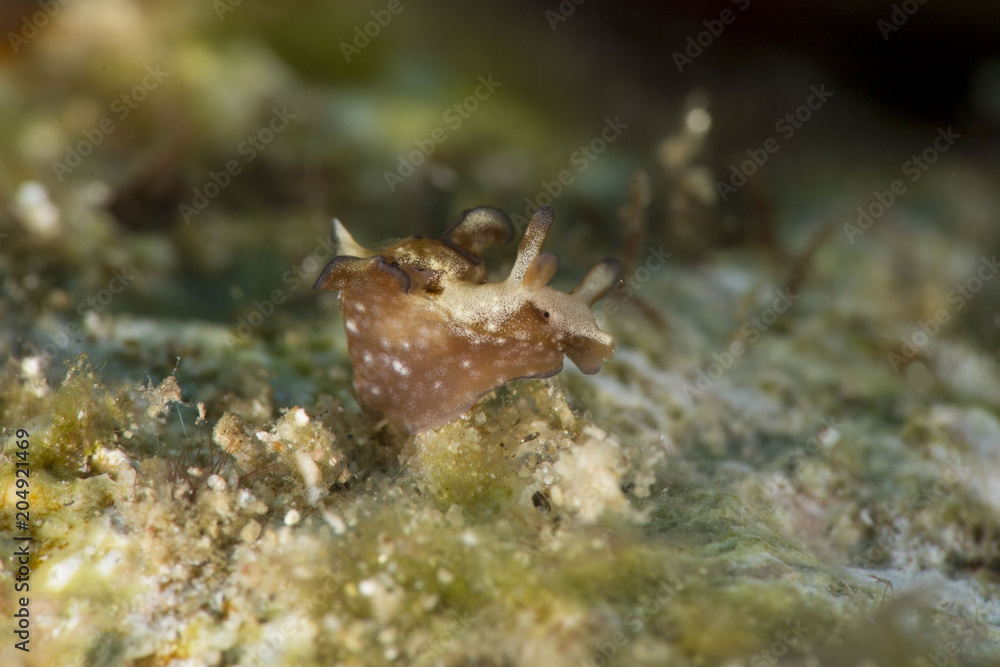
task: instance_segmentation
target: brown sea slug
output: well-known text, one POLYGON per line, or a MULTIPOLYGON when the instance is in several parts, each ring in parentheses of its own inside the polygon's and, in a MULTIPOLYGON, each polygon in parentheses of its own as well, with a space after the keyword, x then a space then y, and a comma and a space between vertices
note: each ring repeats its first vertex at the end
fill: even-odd
POLYGON ((539 252, 554 218, 550 207, 541 207, 533 216, 520 243, 513 269, 504 281, 488 282, 480 252, 489 246, 510 241, 514 228, 506 214, 490 206, 463 211, 439 239, 408 238, 375 254, 361 247, 336 219, 333 225, 340 254, 326 266, 313 288, 339 291, 357 395, 365 406, 381 413, 393 424, 410 435, 438 427, 471 408, 481 396, 515 378, 547 378, 561 371, 565 354, 586 374, 595 374, 614 351, 614 339, 598 328, 589 307, 621 278, 621 263, 610 258, 598 263, 569 294, 547 286, 557 267, 556 255, 539 252))

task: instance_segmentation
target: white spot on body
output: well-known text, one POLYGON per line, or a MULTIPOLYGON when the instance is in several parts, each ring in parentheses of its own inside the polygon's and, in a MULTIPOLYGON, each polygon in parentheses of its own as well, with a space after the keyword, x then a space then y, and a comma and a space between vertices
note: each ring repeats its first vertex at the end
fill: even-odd
POLYGON ((358 329, 355 321, 350 319, 345 321, 345 325, 347 330, 353 333, 357 333, 358 329))
POLYGON ((408 367, 397 359, 394 359, 392 362, 393 369, 401 375, 405 376, 409 375, 410 371, 409 367, 408 367))

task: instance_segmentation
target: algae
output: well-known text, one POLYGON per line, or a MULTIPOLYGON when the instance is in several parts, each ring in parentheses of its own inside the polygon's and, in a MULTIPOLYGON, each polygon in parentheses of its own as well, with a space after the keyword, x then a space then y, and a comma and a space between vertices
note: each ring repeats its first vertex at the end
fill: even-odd
MULTIPOLYGON (((296 5, 92 1, 65 5, 21 53, 0 56, 0 353, 0 632, 2 665, 751 665, 991 665, 999 656, 1000 387, 997 378, 998 282, 987 276, 998 244, 996 164, 960 139, 876 223, 856 230, 856 208, 901 175, 901 163, 935 133, 890 122, 844 89, 732 197, 721 200, 716 184, 825 71, 817 66, 757 63, 739 86, 712 79, 709 55, 662 100, 643 69, 622 68, 586 4, 551 29, 544 11, 498 10, 484 30, 458 30, 474 9, 405 6, 350 62, 337 44, 373 18, 366 9, 311 2, 296 5), (545 194, 567 224, 552 230, 568 286, 606 254, 626 262, 626 281, 594 311, 619 344, 614 360, 593 377, 569 367, 552 380, 515 380, 438 430, 409 438, 356 404, 336 297, 308 289, 332 253, 328 218, 336 215, 385 247, 393 238, 432 233, 465 207, 496 204, 519 221, 545 194), (31 652, 15 649, 16 536, 31 533, 31 652), (17 428, 30 433, 30 523, 17 526, 17 428), (501 85, 456 127, 444 118, 494 67, 501 85), (385 181, 439 125, 448 136, 395 189, 385 181), (240 147, 287 108, 289 122, 247 160, 240 147), (620 114, 627 127, 591 159, 578 152, 620 114), (105 118, 114 126, 75 168, 67 158, 105 118), (532 43, 532 56, 493 60, 511 36, 532 43), (123 118, 114 103, 140 86, 144 98, 123 118)), ((491 248, 487 263, 502 275, 514 252, 491 248)))

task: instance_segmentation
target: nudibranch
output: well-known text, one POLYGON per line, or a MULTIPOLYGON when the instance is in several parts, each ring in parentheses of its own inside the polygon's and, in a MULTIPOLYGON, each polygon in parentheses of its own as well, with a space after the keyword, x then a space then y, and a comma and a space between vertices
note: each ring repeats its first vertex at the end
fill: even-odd
POLYGON ((464 211, 438 239, 411 237, 374 254, 360 246, 337 219, 333 224, 339 254, 322 271, 313 288, 338 291, 346 332, 356 394, 363 405, 378 412, 405 433, 414 434, 441 426, 473 407, 482 396, 516 378, 548 378, 562 370, 565 354, 586 374, 594 374, 614 353, 614 338, 599 329, 589 307, 621 279, 622 265, 611 257, 597 264, 569 294, 547 286, 557 267, 557 256, 540 251, 554 218, 549 206, 536 210, 521 240, 513 268, 505 280, 489 283, 480 253, 487 247, 511 241, 514 229, 508 215, 493 207, 480 207, 464 211))

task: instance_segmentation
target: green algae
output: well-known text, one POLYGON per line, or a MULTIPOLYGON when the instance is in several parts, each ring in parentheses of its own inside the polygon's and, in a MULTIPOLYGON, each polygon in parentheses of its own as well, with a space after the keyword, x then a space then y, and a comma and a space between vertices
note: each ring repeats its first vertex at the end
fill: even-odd
POLYGON ((79 471, 85 468, 89 459, 99 447, 110 445, 115 442, 119 431, 126 429, 130 417, 125 397, 102 391, 93 371, 83 360, 78 360, 68 371, 65 379, 48 407, 53 423, 41 440, 37 463, 44 468, 61 466, 65 469, 79 471))
POLYGON ((360 664, 412 663, 557 664, 713 664, 733 660, 848 660, 860 654, 914 666, 948 645, 958 618, 967 665, 988 654, 987 626, 960 608, 952 615, 935 612, 932 593, 893 596, 881 581, 903 554, 913 554, 924 567, 991 568, 989 507, 975 489, 978 477, 963 465, 994 430, 992 413, 978 409, 913 411, 902 427, 861 415, 822 420, 757 423, 773 414, 746 412, 742 426, 716 431, 713 416, 686 417, 690 408, 678 403, 681 430, 668 440, 649 436, 640 419, 614 432, 595 425, 595 413, 613 429, 617 419, 598 400, 600 385, 569 393, 558 382, 516 382, 440 430, 409 439, 327 395, 269 418, 223 411, 214 399, 204 422, 173 376, 139 385, 107 380, 80 358, 51 390, 43 387, 27 368, 4 386, 3 405, 40 434, 33 500, 40 542, 39 603, 61 611, 51 623, 67 627, 59 640, 49 634, 38 660, 102 659, 115 663, 161 664, 190 658, 213 663, 360 664), (826 532, 803 520, 800 494, 841 507, 826 532), (743 433, 758 433, 755 470, 734 460, 745 447, 743 433), (868 626, 876 624, 899 642, 891 651, 868 626), (916 612, 921 620, 918 642, 905 620, 916 612), (85 404, 90 412, 77 424, 67 420, 85 404), (570 397, 592 409, 590 416, 570 406, 570 397), (690 432, 689 447, 666 446, 685 437, 690 432), (91 620, 68 627, 81 614, 91 620))
MULTIPOLYGON (((356 11, 323 6, 306 32, 282 10, 247 6, 226 16, 140 8, 116 22, 76 29, 84 58, 61 58, 62 38, 45 41, 0 83, 4 154, 0 196, 14 200, 24 179, 39 179, 61 217, 47 228, 19 204, 0 207, 0 347, 10 358, 0 383, 0 549, 13 553, 12 431, 25 427, 32 435, 33 652, 26 656, 0 645, 0 664, 187 665, 860 665, 995 664, 999 651, 997 491, 1000 392, 995 355, 996 281, 987 283, 899 373, 888 361, 997 241, 997 195, 988 169, 966 157, 927 173, 913 200, 851 242, 837 228, 806 268, 797 304, 753 343, 741 331, 783 288, 823 216, 856 195, 840 182, 868 190, 899 165, 864 159, 847 171, 814 157, 777 196, 782 226, 770 243, 724 227, 764 213, 694 201, 690 194, 718 156, 697 155, 689 165, 651 165, 662 148, 692 140, 654 110, 553 205, 570 222, 551 238, 572 270, 632 247, 639 261, 662 242, 677 256, 631 288, 601 317, 618 342, 617 358, 592 378, 568 368, 555 380, 512 382, 451 424, 410 439, 359 408, 352 396, 344 335, 333 297, 311 292, 333 214, 372 229, 372 238, 428 233, 464 207, 491 202, 519 215, 595 128, 557 107, 603 108, 507 85, 443 145, 426 169, 388 197, 383 175, 469 86, 469 71, 441 72, 417 91, 400 72, 365 86, 391 57, 389 35, 347 68, 319 19, 355 21, 356 11), (167 57, 173 78, 66 182, 47 177, 54 160, 136 75, 131 64, 167 57), (270 113, 276 99, 296 110, 299 122, 188 224, 174 212, 270 113), (649 243, 610 221, 629 199, 628 176, 640 164, 649 168, 649 243), (75 85, 72 102, 41 114, 54 61, 75 85), (108 304, 84 307, 123 266, 138 277, 108 304), (718 375, 710 365, 738 340, 747 352, 718 375), (277 289, 285 299, 259 326, 250 326, 277 289), (128 51, 96 74, 110 43, 128 51), (166 130, 156 119, 163 108, 181 120, 166 130), (260 43, 242 41, 246 26, 260 27, 260 43), (178 155, 162 144, 193 146, 178 155)), ((0 570, 0 635, 10 636, 13 568, 7 559, 0 570)), ((471 34, 467 67, 494 65, 471 34)), ((721 128, 736 106, 724 98, 710 111, 721 128)), ((400 20, 400 34, 423 34, 400 20)))
MULTIPOLYGON (((214 473, 205 468, 211 459, 191 458, 189 469, 177 476, 169 452, 185 444, 184 429, 168 428, 169 403, 157 407, 153 385, 132 408, 132 417, 152 411, 159 448, 135 447, 139 465, 96 451, 89 458, 96 476, 68 482, 41 471, 37 498, 56 493, 63 503, 46 513, 43 525, 51 563, 38 568, 49 595, 104 611, 75 635, 81 653, 116 660, 202 659, 244 661, 271 655, 290 664, 322 664, 325 658, 379 665, 390 657, 419 664, 491 656, 503 662, 549 655, 553 635, 570 647, 559 659, 591 661, 614 648, 613 664, 651 664, 667 655, 679 664, 712 663, 749 654, 803 656, 832 649, 834 638, 852 633, 858 610, 877 610, 882 593, 877 581, 853 582, 797 545, 770 513, 747 505, 741 495, 717 486, 719 473, 680 459, 661 472, 630 511, 608 509, 590 516, 571 502, 574 480, 559 478, 577 468, 557 465, 574 448, 603 437, 570 409, 565 396, 553 383, 517 383, 440 431, 405 441, 364 420, 344 423, 328 398, 324 410, 291 409, 260 431, 226 414, 213 425, 215 447, 233 456, 214 473), (170 625, 175 640, 168 645, 135 632, 133 623, 155 617, 170 625), (115 583, 79 575, 115 557, 115 583), (502 638, 530 622, 529 641, 517 652, 502 638), (366 469, 341 465, 375 446, 390 451, 363 459, 366 469), (205 603, 211 590, 228 591, 225 607, 205 603), (546 511, 531 500, 543 488, 552 499, 546 511), (317 463, 311 478, 299 454, 317 463), (81 558, 82 544, 103 545, 81 558), (327 492, 310 498, 309 487, 322 486, 327 492), (291 647, 297 632, 312 639, 291 647), (774 647, 784 634, 796 643, 774 647), (136 543, 124 549, 123 533, 136 543)), ((94 443, 114 443, 127 419, 117 391, 74 369, 51 397, 83 391, 95 411, 80 434, 94 443)), ((802 461, 796 470, 834 461, 853 474, 856 461, 827 454, 802 461)), ((621 457, 621 445, 605 439, 602 446, 621 457)))

